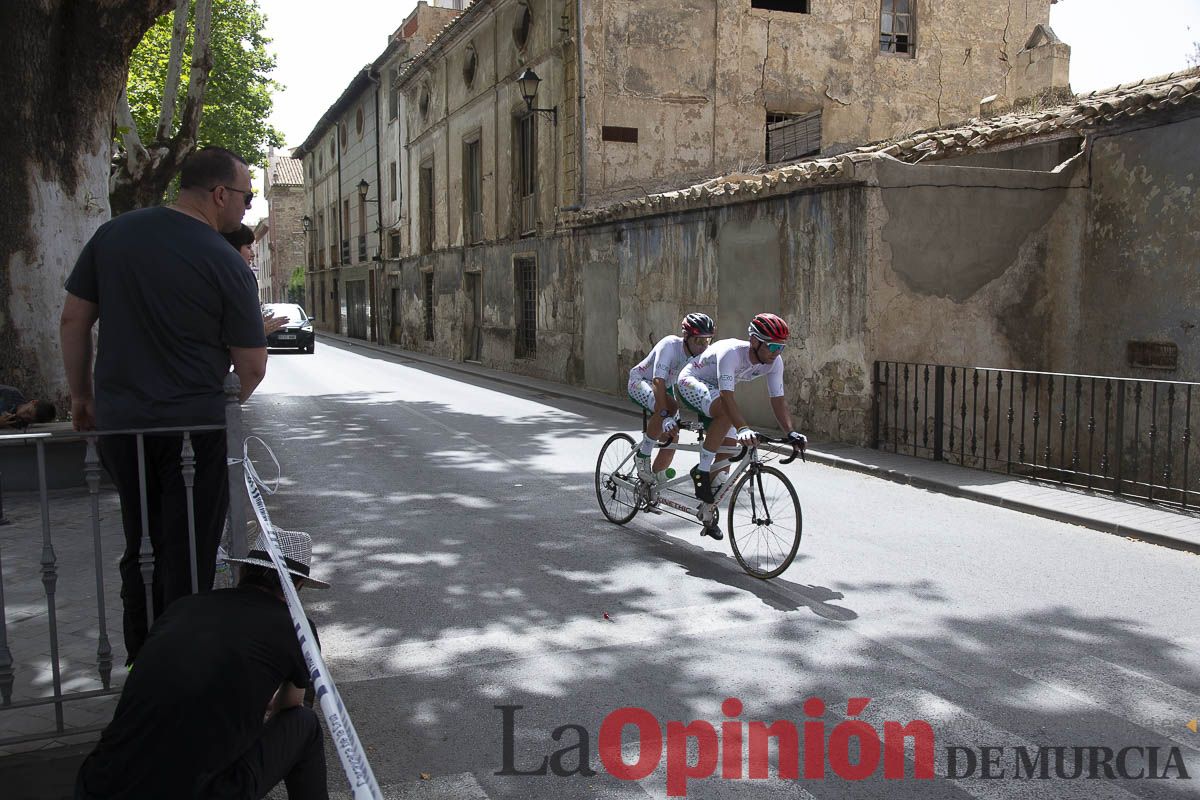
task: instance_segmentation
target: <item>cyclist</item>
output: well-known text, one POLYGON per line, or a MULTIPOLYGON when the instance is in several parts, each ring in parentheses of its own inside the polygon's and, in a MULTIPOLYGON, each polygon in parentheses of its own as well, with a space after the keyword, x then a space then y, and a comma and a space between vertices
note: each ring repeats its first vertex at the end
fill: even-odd
POLYGON ((674 396, 674 387, 679 371, 690 358, 700 355, 711 342, 715 326, 711 317, 702 313, 688 313, 681 322, 681 336, 669 335, 660 340, 646 357, 629 372, 628 392, 632 401, 649 412, 650 416, 635 461, 639 478, 647 482, 657 477, 665 481, 665 472, 672 460, 675 451, 669 449, 660 452, 651 470, 650 457, 657 442, 665 435, 675 436, 678 422, 678 405, 674 396))
MULTIPOLYGON (((734 439, 741 445, 751 446, 757 442, 757 434, 748 425, 736 401, 734 392, 736 384, 766 375, 772 408, 776 419, 795 448, 804 449, 807 439, 794 430, 784 394, 782 353, 790 334, 787 322, 774 314, 764 313, 755 316, 748 327, 748 340, 726 339, 713 343, 704 353, 688 362, 680 372, 677 384, 684 402, 702 415, 702 421, 707 421, 707 432, 701 450, 700 464, 690 471, 697 498, 706 503, 715 502, 712 472, 721 472, 727 464, 725 458, 714 467, 718 451, 725 442, 734 439)), ((702 533, 716 539, 724 538, 719 528, 709 525, 702 533)))

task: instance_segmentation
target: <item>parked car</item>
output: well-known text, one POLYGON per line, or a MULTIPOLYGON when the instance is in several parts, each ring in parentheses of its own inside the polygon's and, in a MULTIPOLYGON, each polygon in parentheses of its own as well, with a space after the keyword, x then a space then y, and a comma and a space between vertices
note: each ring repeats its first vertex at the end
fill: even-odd
POLYGON ((294 348, 306 353, 313 353, 315 348, 315 337, 312 320, 299 305, 287 303, 273 303, 263 305, 263 313, 270 312, 277 318, 286 318, 286 323, 278 330, 267 336, 268 348, 294 348))

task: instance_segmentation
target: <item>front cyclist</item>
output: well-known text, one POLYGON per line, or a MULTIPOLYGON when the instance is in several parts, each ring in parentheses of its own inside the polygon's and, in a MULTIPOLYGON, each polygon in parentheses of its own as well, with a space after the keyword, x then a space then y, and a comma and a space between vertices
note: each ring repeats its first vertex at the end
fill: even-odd
MULTIPOLYGON (((763 313, 754 317, 748 328, 748 340, 728 339, 713 343, 704 353, 688 362, 681 371, 677 385, 685 402, 706 417, 711 418, 700 454, 700 464, 691 471, 697 498, 706 503, 715 502, 712 475, 717 454, 727 436, 735 433, 738 443, 749 446, 756 442, 758 436, 748 425, 736 401, 734 391, 737 383, 767 375, 768 392, 775 417, 793 445, 802 449, 806 443, 805 437, 794 430, 784 393, 782 352, 790 335, 787 322, 773 314, 763 313)), ((717 539, 723 538, 719 528, 709 527, 703 533, 717 539)))
POLYGON ((668 449, 659 453, 651 470, 650 457, 656 444, 664 434, 671 434, 677 425, 676 418, 678 407, 673 391, 679 371, 689 359, 701 354, 710 343, 714 332, 714 322, 707 314, 690 313, 681 321, 681 336, 670 335, 663 338, 639 364, 632 368, 629 374, 628 392, 631 399, 651 414, 635 459, 638 475, 646 483, 654 478, 654 473, 663 473, 672 461, 674 450, 668 449))

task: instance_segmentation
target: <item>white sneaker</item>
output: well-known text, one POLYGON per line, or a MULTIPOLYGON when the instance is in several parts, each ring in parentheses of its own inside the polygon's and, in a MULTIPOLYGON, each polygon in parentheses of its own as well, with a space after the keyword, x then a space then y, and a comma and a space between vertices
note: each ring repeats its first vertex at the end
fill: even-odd
POLYGON ((639 453, 635 457, 636 470, 639 478, 644 482, 648 483, 652 481, 654 476, 651 466, 650 456, 639 453))

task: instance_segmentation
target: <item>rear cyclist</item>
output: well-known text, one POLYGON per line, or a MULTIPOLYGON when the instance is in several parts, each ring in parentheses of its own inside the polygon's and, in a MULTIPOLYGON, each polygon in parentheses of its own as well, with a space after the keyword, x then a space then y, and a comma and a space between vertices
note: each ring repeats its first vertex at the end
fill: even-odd
POLYGON ((657 442, 665 435, 673 434, 677 426, 678 404, 674 397, 674 388, 679 371, 689 359, 701 355, 711 342, 715 326, 711 317, 702 313, 690 313, 681 321, 681 336, 669 335, 660 340, 643 360, 629 372, 628 392, 631 400, 651 414, 635 459, 638 475, 641 480, 650 482, 658 472, 660 478, 672 461, 674 451, 670 449, 661 451, 654 461, 652 471, 650 457, 657 442))
MULTIPOLYGON (((717 453, 727 437, 735 436, 738 443, 751 447, 757 440, 757 435, 748 425, 736 401, 734 391, 737 383, 767 375, 768 392, 775 417, 794 447, 804 449, 807 439, 794 430, 784 393, 782 353, 790 334, 787 322, 773 314, 763 313, 754 317, 748 328, 748 340, 728 339, 715 342, 702 354, 688 362, 680 372, 677 384, 684 402, 710 420, 700 456, 700 464, 690 471, 697 498, 706 503, 715 502, 712 478, 717 453)), ((724 538, 718 527, 705 527, 704 533, 717 539, 724 538)), ((722 460, 716 470, 725 466, 722 460)))

